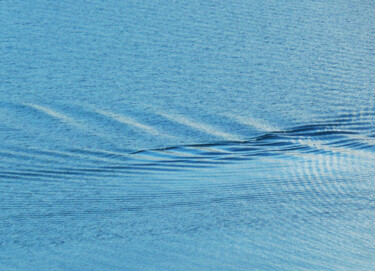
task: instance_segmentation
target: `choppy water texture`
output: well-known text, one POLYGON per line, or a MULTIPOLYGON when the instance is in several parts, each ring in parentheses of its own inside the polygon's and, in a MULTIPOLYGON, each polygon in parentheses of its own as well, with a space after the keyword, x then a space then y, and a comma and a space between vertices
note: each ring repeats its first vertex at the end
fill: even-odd
POLYGON ((375 5, 372 1, 41 1, 4 1, 0 5, 0 270, 348 270, 372 270, 375 264, 375 5))

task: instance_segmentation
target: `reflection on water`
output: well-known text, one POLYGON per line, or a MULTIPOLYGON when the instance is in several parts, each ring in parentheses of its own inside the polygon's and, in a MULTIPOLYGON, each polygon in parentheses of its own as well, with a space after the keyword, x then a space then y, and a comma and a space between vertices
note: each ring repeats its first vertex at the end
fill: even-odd
POLYGON ((44 1, 36 3, 1 2, 0 77, 0 270, 221 270, 278 269, 370 270, 375 264, 375 182, 375 125, 374 42, 375 24, 371 23, 375 7, 369 2, 342 1, 338 3, 298 1, 257 3, 249 1, 191 3, 185 1, 158 3, 100 1, 55 3, 44 1))

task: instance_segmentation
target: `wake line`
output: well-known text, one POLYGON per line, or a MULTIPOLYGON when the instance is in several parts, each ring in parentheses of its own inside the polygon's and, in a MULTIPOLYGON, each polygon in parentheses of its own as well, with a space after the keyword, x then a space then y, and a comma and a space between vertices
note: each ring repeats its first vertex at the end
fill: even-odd
POLYGON ((156 129, 148 125, 139 122, 134 119, 127 116, 122 115, 106 111, 100 110, 96 110, 97 113, 114 120, 117 122, 131 126, 135 127, 155 136, 161 136, 170 138, 174 138, 173 136, 165 134, 160 132, 156 129))
POLYGON ((253 127, 258 130, 262 131, 271 132, 275 131, 279 131, 279 129, 266 123, 260 121, 254 118, 238 116, 231 114, 223 114, 223 116, 225 116, 234 120, 238 123, 253 127))
POLYGON ((46 107, 35 104, 29 103, 27 104, 23 104, 30 107, 36 110, 49 116, 59 120, 68 125, 75 127, 84 132, 104 139, 109 140, 106 136, 100 133, 89 127, 85 124, 81 122, 76 121, 74 118, 70 117, 46 107))
POLYGON ((45 107, 39 105, 33 104, 24 104, 26 105, 44 113, 50 116, 61 120, 69 124, 76 126, 80 126, 75 120, 67 116, 57 112, 45 107))
MULTIPOLYGON (((278 139, 276 138, 269 144, 271 145, 287 141, 285 142, 292 144, 284 151, 288 151, 289 148, 293 146, 298 147, 307 147, 308 149, 341 154, 362 157, 370 159, 375 159, 375 154, 372 152, 364 150, 347 148, 339 146, 333 146, 331 141, 317 140, 317 139, 293 135, 293 131, 276 131, 271 133, 270 133, 244 141, 237 141, 223 142, 204 144, 197 144, 178 146, 171 147, 137 151, 132 153, 132 155, 149 151, 164 152, 166 151, 172 155, 176 155, 176 157, 182 157, 181 153, 186 153, 190 154, 191 150, 196 150, 205 151, 211 153, 210 155, 219 154, 235 155, 237 151, 235 150, 226 149, 225 147, 238 144, 245 147, 244 151, 246 151, 247 144, 249 144, 249 152, 254 151, 253 148, 257 148, 257 142, 261 143, 256 150, 259 151, 261 146, 263 146, 262 141, 267 138, 266 135, 277 135, 282 137, 278 139), (173 150, 177 149, 176 152, 173 150)), ((285 149, 266 149, 264 153, 275 151, 282 151, 285 149)))
POLYGON ((191 120, 185 117, 177 115, 172 115, 161 112, 156 112, 157 114, 166 118, 167 119, 171 120, 171 121, 179 123, 194 129, 205 133, 211 135, 222 138, 228 140, 242 141, 239 137, 233 134, 228 133, 220 131, 216 128, 207 124, 199 123, 191 120))
MULTIPOLYGON (((341 147, 327 146, 324 141, 318 140, 312 140, 308 138, 299 138, 297 139, 291 139, 291 143, 298 144, 304 146, 321 150, 334 152, 339 153, 353 153, 353 154, 369 158, 375 155, 372 153, 360 150, 346 149, 341 147)), ((278 127, 272 126, 266 123, 259 122, 259 121, 253 118, 247 118, 229 114, 224 115, 233 119, 239 123, 250 126, 262 131, 272 133, 289 132, 288 130, 284 131, 278 127)), ((365 136, 361 135, 357 135, 353 134, 352 136, 345 135, 351 139, 359 139, 366 143, 370 145, 374 144, 375 140, 365 136)), ((330 129, 336 131, 341 131, 336 127, 330 127, 330 129)))
POLYGON ((40 112, 41 112, 56 119, 58 119, 67 124, 78 128, 86 132, 92 133, 94 132, 90 131, 85 127, 72 118, 60 113, 46 107, 40 105, 34 104, 23 104, 25 105, 33 108, 40 112))

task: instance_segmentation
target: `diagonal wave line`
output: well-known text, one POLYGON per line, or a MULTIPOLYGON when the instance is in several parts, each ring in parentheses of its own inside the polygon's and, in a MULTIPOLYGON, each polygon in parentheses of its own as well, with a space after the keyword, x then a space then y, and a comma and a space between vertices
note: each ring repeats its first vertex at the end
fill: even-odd
POLYGON ((114 120, 117 122, 127 125, 135 127, 148 133, 157 136, 161 136, 169 138, 175 138, 174 136, 159 132, 156 128, 153 127, 146 124, 141 123, 138 121, 130 117, 115 113, 101 110, 95 110, 97 113, 114 120))
POLYGON ((158 114, 174 122, 176 122, 184 125, 207 134, 222 138, 228 140, 242 141, 243 140, 236 135, 228 133, 221 131, 214 127, 210 125, 197 122, 189 119, 183 116, 177 115, 172 115, 162 112, 155 112, 158 114))
POLYGON ((51 109, 44 106, 39 105, 30 103, 28 103, 23 105, 28 106, 34 109, 50 116, 54 118, 58 119, 66 124, 77 128, 82 131, 101 138, 111 141, 112 140, 105 135, 100 133, 99 133, 90 127, 86 124, 79 121, 77 121, 73 118, 56 111, 51 109))
POLYGON ((237 123, 242 124, 253 127, 258 130, 263 131, 269 132, 278 131, 279 129, 269 124, 256 119, 251 117, 238 116, 233 114, 223 114, 223 116, 230 118, 236 121, 237 123))
POLYGON ((46 114, 50 116, 61 120, 71 125, 77 126, 80 127, 80 125, 72 118, 55 111, 50 109, 49 108, 34 104, 25 104, 25 105, 33 108, 46 114))

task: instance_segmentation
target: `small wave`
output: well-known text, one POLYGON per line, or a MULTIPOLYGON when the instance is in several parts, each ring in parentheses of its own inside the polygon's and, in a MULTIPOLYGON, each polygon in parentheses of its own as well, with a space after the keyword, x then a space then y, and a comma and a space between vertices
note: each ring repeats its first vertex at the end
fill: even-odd
POLYGON ((34 104, 25 104, 25 105, 35 109, 52 117, 60 120, 68 124, 79 127, 79 125, 74 119, 46 107, 34 104))
POLYGON ((169 138, 174 138, 173 136, 163 133, 159 131, 155 128, 151 126, 141 123, 130 117, 115 113, 101 110, 96 110, 97 113, 109 118, 110 118, 118 122, 123 124, 132 126, 143 131, 155 136, 161 136, 169 138))
POLYGON ((176 122, 194 129, 216 137, 221 138, 227 140, 237 140, 237 141, 241 140, 238 136, 233 134, 221 131, 214 127, 210 125, 194 121, 187 118, 183 116, 177 115, 173 115, 162 112, 158 111, 160 112, 156 112, 156 113, 165 118, 171 121, 176 122))
POLYGON ((264 132, 269 132, 276 131, 280 130, 280 129, 267 123, 264 121, 259 120, 252 117, 245 116, 241 116, 230 114, 223 115, 241 124, 247 125, 248 126, 253 127, 258 130, 264 132))
MULTIPOLYGON (((274 131, 246 141, 225 141, 207 144, 198 144, 175 146, 164 148, 141 150, 133 152, 123 152, 115 150, 86 149, 45 150, 32 148, 26 149, 15 148, 2 150, 0 154, 6 167, 19 166, 19 175, 16 169, 11 172, 7 172, 7 176, 36 176, 37 172, 46 167, 54 172, 54 176, 60 175, 64 177, 74 176, 81 169, 80 176, 86 172, 89 177, 94 171, 97 176, 108 174, 123 176, 123 174, 134 172, 159 171, 187 171, 202 168, 217 168, 221 166, 242 163, 275 157, 282 159, 289 159, 312 155, 341 156, 346 155, 363 159, 375 160, 374 145, 374 140, 354 132, 342 131, 337 129, 333 130, 331 124, 319 124, 317 125, 305 125, 282 131, 274 131), (27 162, 31 162, 31 166, 24 166, 27 162), (71 167, 70 173, 65 172, 71 167)), ((59 113, 51 113, 60 117, 59 113)), ((140 126, 148 130, 152 128, 140 126)), ((151 129, 150 133, 157 133, 151 129)), ((126 123, 130 122, 127 118, 126 123)))

